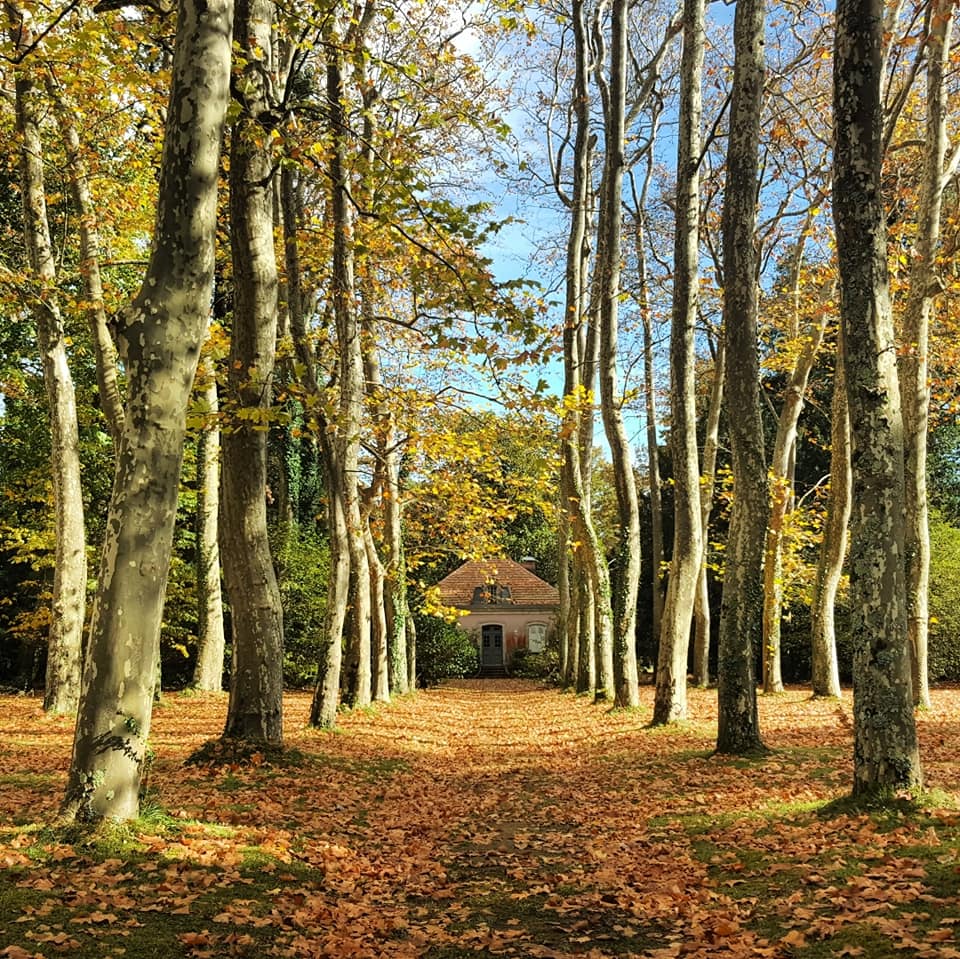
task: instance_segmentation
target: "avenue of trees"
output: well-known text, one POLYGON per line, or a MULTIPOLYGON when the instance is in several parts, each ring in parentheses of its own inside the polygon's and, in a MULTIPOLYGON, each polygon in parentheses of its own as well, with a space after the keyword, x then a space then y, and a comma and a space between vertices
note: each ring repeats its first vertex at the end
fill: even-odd
POLYGON ((949 573, 960 515, 956 378, 958 96, 951 0, 839 0, 834 10, 810 3, 570 0, 540 4, 309 0, 292 7, 263 0, 35 5, 8 0, 2 44, 4 152, 0 262, 0 665, 7 680, 31 683, 41 661, 46 709, 78 716, 63 815, 82 820, 136 817, 153 703, 163 681, 230 692, 224 740, 282 750, 284 682, 313 685, 312 724, 332 728, 340 710, 408 693, 419 681, 417 623, 437 608, 431 586, 466 558, 533 555, 562 598, 553 650, 559 682, 604 704, 637 707, 642 666, 652 670, 655 726, 685 719, 687 682, 718 685, 718 753, 762 752, 756 695, 782 692, 784 666, 801 644, 815 695, 839 696, 841 667, 853 671, 855 795, 917 790, 923 782, 913 718, 946 654, 931 665, 931 607, 956 588, 949 573), (930 527, 943 545, 931 576, 930 527), (526 264, 506 258, 519 245, 531 249, 526 264))

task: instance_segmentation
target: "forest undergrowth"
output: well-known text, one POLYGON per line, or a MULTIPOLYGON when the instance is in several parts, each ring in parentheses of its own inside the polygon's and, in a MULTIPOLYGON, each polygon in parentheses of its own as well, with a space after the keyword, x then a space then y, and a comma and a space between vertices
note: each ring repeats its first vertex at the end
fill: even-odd
POLYGON ((458 959, 482 956, 606 959, 610 957, 928 957, 960 959, 960 690, 935 690, 933 710, 918 717, 928 793, 919 803, 904 797, 883 808, 860 809, 842 801, 849 790, 852 741, 850 693, 841 702, 813 701, 804 689, 761 699, 761 722, 770 753, 750 759, 714 757, 716 692, 691 690, 691 719, 675 728, 648 729, 653 690, 646 688, 641 710, 617 712, 523 680, 472 680, 448 684, 377 708, 346 713, 336 733, 308 730, 309 694, 289 694, 286 701, 287 760, 186 766, 185 759, 223 727, 226 696, 169 694, 155 712, 148 789, 140 821, 91 835, 51 827, 63 792, 71 739, 71 722, 44 717, 38 698, 2 697, 0 708, 0 958, 161 959, 240 956, 357 959, 458 959))

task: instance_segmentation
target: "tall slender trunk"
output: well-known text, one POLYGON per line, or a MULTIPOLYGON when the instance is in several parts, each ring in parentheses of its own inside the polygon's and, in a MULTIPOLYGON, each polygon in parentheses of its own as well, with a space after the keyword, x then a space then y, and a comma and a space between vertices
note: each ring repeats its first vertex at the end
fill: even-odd
POLYGON ((762 565, 768 504, 767 477, 760 410, 760 385, 757 349, 757 253, 756 222, 759 126, 764 79, 763 39, 765 10, 763 0, 738 0, 734 28, 735 58, 728 141, 726 185, 722 215, 724 291, 723 317, 726 346, 725 396, 733 461, 734 498, 725 563, 718 660, 718 752, 740 754, 762 748, 758 719, 754 659, 761 643, 763 610, 762 565))
POLYGON ((406 632, 406 652, 408 671, 408 683, 410 690, 416 689, 417 661, 417 637, 415 621, 413 617, 408 615, 405 622, 406 632))
MULTIPOLYGON (((802 334, 802 343, 790 373, 778 422, 770 468, 771 495, 764 558, 763 671, 763 690, 766 695, 783 692, 781 661, 781 622, 783 602, 783 551, 784 523, 793 498, 792 463, 796 444, 799 419, 804 407, 807 384, 818 354, 826 325, 827 313, 826 309, 818 309, 802 334)), ((799 292, 803 245, 802 241, 797 247, 791 278, 793 289, 799 292)), ((790 332, 795 338, 799 332, 799 320, 797 316, 790 332)), ((812 214, 807 223, 812 226, 812 214)))
POLYGON ((266 505, 268 431, 262 428, 262 418, 271 405, 278 317, 278 276, 273 237, 273 158, 262 120, 276 104, 271 84, 273 4, 270 0, 236 0, 235 42, 245 58, 242 80, 241 114, 232 131, 230 162, 230 216, 234 303, 228 374, 228 394, 239 410, 257 414, 233 424, 224 436, 220 538, 224 577, 231 609, 233 652, 229 703, 224 735, 274 745, 282 744, 283 622, 281 601, 269 544, 266 505))
POLYGON ((394 694, 403 694, 411 690, 407 666, 406 622, 410 617, 407 590, 407 581, 405 557, 402 533, 402 508, 399 454, 396 448, 395 435, 392 425, 386 439, 386 447, 384 464, 386 499, 384 506, 384 536, 386 543, 386 611, 387 615, 390 688, 394 694))
POLYGON ((618 386, 618 307, 621 290, 622 189, 624 168, 627 47, 627 0, 614 0, 611 11, 610 73, 605 134, 605 168, 598 229, 599 245, 596 269, 598 273, 601 413, 612 460, 618 508, 619 532, 611 580, 613 687, 608 693, 619 707, 634 707, 639 705, 636 647, 636 609, 640 574, 641 552, 638 499, 630 449, 623 418, 618 386))
POLYGON ((138 814, 141 771, 149 735, 163 605, 175 521, 187 407, 206 326, 213 283, 219 155, 229 90, 232 5, 228 0, 210 0, 196 7, 191 0, 181 0, 177 21, 171 89, 160 174, 158 210, 153 249, 140 292, 118 318, 118 344, 125 361, 128 395, 108 518, 63 815, 79 819, 131 819, 138 814))
POLYGON ((919 787, 922 777, 913 709, 905 600, 903 436, 887 269, 886 221, 881 188, 882 135, 881 70, 883 38, 883 0, 837 0, 834 63, 835 144, 834 209, 841 288, 841 312, 847 395, 851 423, 853 495, 850 562, 850 584, 854 654, 854 795, 871 795, 919 787))
POLYGON ((330 545, 330 572, 328 582, 324 636, 318 666, 318 677, 311 708, 310 724, 322 728, 333 728, 336 724, 340 687, 342 659, 342 642, 348 602, 350 574, 350 554, 347 540, 349 535, 345 496, 343 488, 344 476, 336 441, 322 425, 319 432, 327 495, 326 523, 330 545))
POLYGON ((196 512, 198 623, 198 651, 193 676, 193 685, 197 690, 222 691, 225 642, 220 557, 218 540, 220 461, 220 430, 218 418, 218 392, 211 361, 202 361, 199 374, 205 408, 210 417, 210 424, 200 432, 197 447, 197 507, 196 512))
MULTIPOLYGON (((325 645, 311 719, 315 725, 333 726, 336 715, 336 691, 341 667, 340 644, 346 606, 360 596, 356 591, 360 580, 352 564, 365 562, 358 478, 360 430, 364 388, 364 377, 360 326, 355 305, 353 234, 346 163, 347 135, 343 73, 343 45, 336 23, 330 22, 324 36, 327 99, 330 134, 330 212, 333 234, 333 247, 330 294, 337 338, 339 399, 336 420, 322 429, 322 445, 328 488, 328 523, 331 545, 331 572, 325 645)), ((359 674, 362 653, 354 653, 359 677, 352 693, 355 703, 363 682, 359 674)), ((369 619, 367 615, 366 686, 369 698, 369 619)))
POLYGON ((900 390, 904 416, 906 533, 907 617, 914 703, 928 709, 930 701, 928 670, 929 584, 930 549, 926 471, 929 394, 928 377, 929 319, 936 294, 942 289, 936 262, 939 243, 942 196, 946 181, 943 169, 947 143, 948 93, 944 76, 950 61, 954 5, 946 0, 935 0, 928 15, 926 117, 923 176, 918 219, 902 333, 903 347, 899 353, 900 390))
POLYGON ((847 405, 842 344, 838 344, 835 363, 834 390, 831 406, 831 449, 830 482, 826 517, 816 574, 811 608, 812 628, 812 689, 814 696, 839 697, 841 693, 837 656, 835 628, 835 605, 846 553, 847 531, 851 510, 851 469, 850 426, 847 405))
MULTIPOLYGON (((590 157, 589 102, 587 90, 587 40, 583 1, 573 0, 572 19, 575 38, 576 74, 574 86, 575 136, 573 155, 573 186, 570 207, 571 218, 567 246, 564 339, 564 393, 566 409, 562 429, 562 485, 566 498, 563 508, 568 511, 569 521, 578 545, 573 557, 579 588, 572 596, 578 605, 579 641, 577 688, 580 693, 596 689, 596 625, 601 622, 601 631, 610 624, 610 599, 607 573, 589 510, 589 476, 584 476, 585 466, 588 471, 592 435, 592 412, 587 401, 594 377, 593 348, 583 346, 583 331, 585 323, 585 266, 588 253, 588 224, 590 204, 590 157), (589 615, 583 600, 589 593, 589 615), (602 605, 598 613, 596 603, 602 605)), ((611 656, 610 683, 609 696, 613 684, 611 656)))
POLYGON ((699 258, 699 168, 701 147, 702 77, 705 37, 705 5, 703 0, 684 0, 682 61, 674 255, 675 262, 670 357, 671 381, 671 406, 674 491, 674 533, 672 558, 660 635, 653 724, 666 724, 685 718, 687 710, 687 668, 691 622, 701 559, 700 499, 695 392, 695 326, 698 312, 699 258))
MULTIPOLYGON (((86 603, 86 563, 84 518, 75 391, 67 360, 66 338, 56 290, 56 268, 47 214, 40 128, 40 92, 28 74, 28 64, 20 64, 15 76, 15 104, 17 129, 20 139, 20 167, 25 246, 30 270, 38 286, 31 299, 36 325, 48 410, 51 446, 50 455, 55 545, 53 591, 44 702, 47 712, 69 714, 77 710, 80 692, 83 628, 86 603)), ((33 38, 20 11, 8 4, 7 9, 14 43, 27 49, 33 38)))
POLYGON ((694 611, 693 684, 704 689, 709 685, 710 673, 711 618, 708 565, 710 516, 713 504, 722 402, 726 363, 726 350, 722 334, 717 344, 714 362, 714 374, 707 417, 701 468, 702 475, 700 489, 701 529, 702 533, 701 556, 694 611))
POLYGON ((652 635, 657 638, 660 634, 665 596, 664 592, 662 569, 664 557, 663 513, 659 459, 658 417, 654 360, 652 313, 649 300, 647 277, 644 217, 642 208, 637 212, 636 229, 636 247, 638 282, 639 287, 638 304, 642 320, 645 394, 646 436, 651 519, 651 549, 652 635))

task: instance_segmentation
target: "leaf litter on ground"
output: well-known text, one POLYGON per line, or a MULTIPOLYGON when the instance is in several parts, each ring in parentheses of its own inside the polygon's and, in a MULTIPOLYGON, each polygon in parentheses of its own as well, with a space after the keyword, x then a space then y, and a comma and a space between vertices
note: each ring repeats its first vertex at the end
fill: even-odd
POLYGON ((523 680, 456 681, 376 708, 343 713, 339 732, 308 729, 309 694, 287 694, 285 724, 293 763, 208 749, 207 762, 186 764, 223 726, 226 696, 169 694, 155 713, 151 745, 155 754, 141 820, 94 834, 51 828, 64 787, 72 730, 68 720, 45 717, 36 698, 0 698, 0 957, 277 957, 355 959, 450 959, 481 956, 602 959, 614 957, 835 957, 960 959, 960 815, 957 811, 959 690, 936 690, 933 709, 918 715, 926 777, 934 798, 865 810, 841 801, 850 787, 851 701, 812 700, 804 689, 761 699, 761 720, 770 754, 749 760, 713 756, 716 692, 690 690, 690 719, 672 728, 648 729, 652 689, 641 709, 620 712, 523 680))

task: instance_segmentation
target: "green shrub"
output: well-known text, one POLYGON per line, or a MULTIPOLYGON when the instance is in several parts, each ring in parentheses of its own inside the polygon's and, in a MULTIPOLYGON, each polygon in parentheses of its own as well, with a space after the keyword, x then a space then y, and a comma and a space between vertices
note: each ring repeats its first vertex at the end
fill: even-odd
POLYGON ((930 590, 929 666, 929 677, 932 682, 947 680, 960 681, 960 529, 947 524, 939 514, 933 513, 930 522, 931 551, 930 590))
POLYGON ((479 667, 478 651, 470 637, 454 625, 439 617, 418 615, 416 619, 417 639, 417 671, 419 683, 424 686, 434 685, 446 678, 460 678, 475 674, 479 667))
POLYGON ((510 675, 519 678, 541 679, 548 682, 555 683, 559 681, 560 666, 558 651, 551 646, 538 653, 533 653, 523 648, 516 650, 510 662, 509 671, 510 675))
POLYGON ((311 529, 296 525, 277 538, 273 547, 284 618, 284 683, 292 687, 309 686, 315 681, 323 634, 329 571, 329 545, 311 529))

